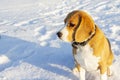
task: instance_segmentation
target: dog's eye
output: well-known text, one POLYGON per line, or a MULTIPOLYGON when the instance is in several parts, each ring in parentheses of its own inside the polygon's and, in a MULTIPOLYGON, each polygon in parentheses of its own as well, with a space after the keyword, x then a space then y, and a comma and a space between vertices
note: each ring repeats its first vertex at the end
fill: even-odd
POLYGON ((70 27, 74 27, 75 25, 76 24, 70 23, 70 27))

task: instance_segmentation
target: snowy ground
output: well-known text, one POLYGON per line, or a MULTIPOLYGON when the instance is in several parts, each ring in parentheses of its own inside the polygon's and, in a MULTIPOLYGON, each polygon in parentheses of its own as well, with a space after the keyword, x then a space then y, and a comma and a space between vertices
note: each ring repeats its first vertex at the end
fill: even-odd
MULTIPOLYGON (((106 35, 110 40, 112 47, 112 49, 115 55, 115 60, 112 67, 113 71, 113 75, 108 79, 111 80, 120 80, 120 75, 119 77, 120 71, 120 38, 120 0, 93 0, 95 1, 87 0, 34 0, 0 0, 0 54, 0 80, 79 80, 76 76, 72 74, 71 70, 74 66, 71 48, 71 45, 67 43, 63 42, 57 38, 56 33, 59 30, 64 26, 63 20, 68 13, 74 10, 84 10, 91 14, 95 21, 105 33, 106 35)), ((86 79, 89 80, 99 80, 99 73, 94 72, 88 73, 87 71, 86 79)))

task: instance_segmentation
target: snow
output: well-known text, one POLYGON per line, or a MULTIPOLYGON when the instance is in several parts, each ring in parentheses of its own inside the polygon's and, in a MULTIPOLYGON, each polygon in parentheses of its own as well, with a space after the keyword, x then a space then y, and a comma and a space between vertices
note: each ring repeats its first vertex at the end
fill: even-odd
MULTIPOLYGON (((98 26, 103 30, 105 34, 109 39, 111 43, 111 46, 115 56, 115 59, 112 67, 113 75, 108 79, 111 80, 120 80, 120 75, 119 77, 120 71, 119 69, 120 65, 120 49, 119 51, 120 45, 120 12, 120 0, 92 0, 94 1, 88 0, 68 0, 70 1, 64 0, 1 0, 0 3, 0 57, 0 80, 79 80, 72 72, 71 70, 74 66, 74 62, 72 54, 72 49, 71 44, 67 43, 64 42, 57 38, 56 34, 60 29, 64 27, 64 23, 63 21, 67 14, 72 11, 77 9, 82 10, 84 10, 90 14, 93 18, 98 26)), ((94 71, 92 72, 87 72, 86 77, 87 80, 100 80, 99 77, 99 71, 94 71)))
POLYGON ((0 58, 0 64, 4 64, 9 62, 10 61, 7 56, 3 55, 1 55, 0 58))

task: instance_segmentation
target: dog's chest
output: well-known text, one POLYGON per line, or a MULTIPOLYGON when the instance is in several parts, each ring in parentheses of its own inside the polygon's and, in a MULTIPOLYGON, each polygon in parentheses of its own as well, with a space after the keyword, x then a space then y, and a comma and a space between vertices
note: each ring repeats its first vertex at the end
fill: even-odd
POLYGON ((93 55, 93 49, 88 45, 84 45, 86 46, 80 46, 78 47, 76 55, 74 55, 75 59, 80 65, 82 67, 88 71, 97 70, 98 66, 98 63, 100 58, 93 55))

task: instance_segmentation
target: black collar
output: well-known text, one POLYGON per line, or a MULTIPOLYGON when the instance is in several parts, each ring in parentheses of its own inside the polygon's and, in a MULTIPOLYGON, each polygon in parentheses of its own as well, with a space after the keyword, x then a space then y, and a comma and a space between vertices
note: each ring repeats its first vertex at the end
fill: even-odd
POLYGON ((82 42, 78 42, 74 41, 73 40, 72 45, 75 49, 76 48, 79 46, 77 45, 84 46, 95 36, 96 32, 96 24, 95 26, 95 30, 87 39, 82 42))

